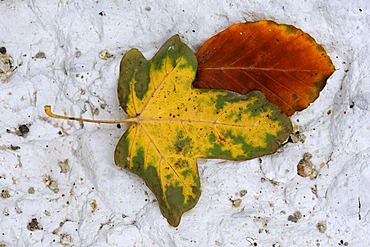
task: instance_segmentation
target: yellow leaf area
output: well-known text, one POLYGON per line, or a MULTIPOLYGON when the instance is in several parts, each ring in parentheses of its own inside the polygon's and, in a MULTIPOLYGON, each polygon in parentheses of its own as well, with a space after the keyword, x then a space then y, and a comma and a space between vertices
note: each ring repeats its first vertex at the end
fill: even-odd
POLYGON ((178 36, 174 36, 164 44, 152 60, 147 61, 139 51, 135 49, 130 50, 122 59, 118 89, 119 100, 122 107, 131 118, 129 121, 133 123, 121 138, 116 148, 115 155, 116 164, 137 174, 143 179, 156 196, 162 213, 173 227, 180 223, 181 215, 196 205, 200 195, 200 184, 197 166, 196 162, 197 158, 216 158, 232 160, 243 160, 250 159, 275 152, 291 132, 291 122, 277 107, 266 101, 262 93, 255 91, 247 95, 242 95, 226 91, 191 88, 196 74, 197 60, 194 54, 186 45, 182 43, 178 36))

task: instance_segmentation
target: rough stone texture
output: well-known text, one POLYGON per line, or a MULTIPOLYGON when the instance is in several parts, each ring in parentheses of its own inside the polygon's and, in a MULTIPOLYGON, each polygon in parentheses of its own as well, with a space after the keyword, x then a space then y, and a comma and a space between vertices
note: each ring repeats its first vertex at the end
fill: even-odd
POLYGON ((0 191, 6 191, 8 196, 0 197, 0 244, 7 246, 246 246, 256 243, 260 246, 369 246, 370 218, 370 56, 369 38, 370 6, 368 0, 308 1, 213 1, 74 1, 1 0, 0 5, 0 47, 5 47, 8 54, 13 57, 15 69, 7 81, 0 83, 0 191), (124 118, 125 114, 120 110, 116 94, 119 60, 130 47, 138 47, 149 59, 168 38, 177 33, 194 51, 208 38, 234 23, 260 19, 271 19, 280 23, 292 24, 310 34, 326 49, 337 69, 322 92, 318 100, 307 109, 293 116, 292 120, 306 137, 306 141, 285 145, 281 153, 245 162, 228 162, 220 160, 200 160, 199 165, 203 193, 195 209, 185 214, 178 228, 170 227, 162 216, 152 194, 139 178, 116 167, 113 161, 114 148, 126 125, 119 129, 114 125, 84 124, 47 118, 43 112, 43 105, 51 104, 56 112, 89 118, 110 119, 124 118), (311 162, 317 167, 318 175, 315 180, 297 175, 297 165, 307 151, 313 155, 311 162), (69 172, 61 172, 60 164, 68 159, 69 172), (43 180, 50 177, 58 190, 50 188, 43 180), (19 135, 19 127, 25 125, 30 129, 26 135, 19 135), (28 230, 30 221, 39 225, 32 231, 28 230), (112 56, 98 57, 107 52, 112 56))

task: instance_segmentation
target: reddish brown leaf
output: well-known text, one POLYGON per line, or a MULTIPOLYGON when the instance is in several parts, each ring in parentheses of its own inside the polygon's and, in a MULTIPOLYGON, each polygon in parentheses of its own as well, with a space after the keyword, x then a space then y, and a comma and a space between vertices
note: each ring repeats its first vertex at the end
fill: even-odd
POLYGON ((267 99, 278 106, 289 116, 295 112, 307 108, 309 104, 315 100, 325 85, 327 79, 334 71, 334 66, 322 46, 316 43, 312 37, 301 30, 289 25, 278 24, 272 21, 259 21, 233 25, 206 41, 197 52, 198 66, 198 75, 192 86, 198 88, 224 89, 244 94, 254 90, 262 91, 267 99))

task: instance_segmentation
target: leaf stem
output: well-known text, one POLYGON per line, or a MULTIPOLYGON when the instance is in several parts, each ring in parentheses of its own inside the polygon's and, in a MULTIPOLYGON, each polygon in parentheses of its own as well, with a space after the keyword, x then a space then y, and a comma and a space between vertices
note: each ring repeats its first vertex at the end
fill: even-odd
POLYGON ((51 107, 50 105, 45 105, 44 108, 45 113, 50 117, 58 119, 62 119, 69 120, 84 122, 98 123, 111 124, 123 123, 128 122, 138 122, 138 120, 137 118, 133 118, 116 120, 98 120, 81 118, 69 116, 59 115, 52 112, 51 107))

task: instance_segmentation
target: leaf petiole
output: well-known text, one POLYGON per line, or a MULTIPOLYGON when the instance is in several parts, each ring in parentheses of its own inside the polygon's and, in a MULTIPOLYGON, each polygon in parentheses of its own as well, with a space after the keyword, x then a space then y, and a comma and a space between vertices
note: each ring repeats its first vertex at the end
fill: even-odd
POLYGON ((123 123, 128 122, 138 122, 138 120, 137 118, 133 118, 116 120, 99 120, 80 118, 76 117, 59 115, 52 112, 51 107, 50 105, 45 105, 44 108, 45 113, 50 117, 58 119, 62 119, 69 120, 84 122, 98 123, 111 124, 123 123))

